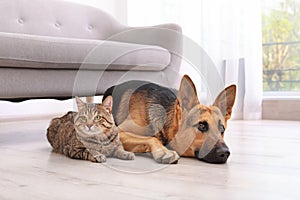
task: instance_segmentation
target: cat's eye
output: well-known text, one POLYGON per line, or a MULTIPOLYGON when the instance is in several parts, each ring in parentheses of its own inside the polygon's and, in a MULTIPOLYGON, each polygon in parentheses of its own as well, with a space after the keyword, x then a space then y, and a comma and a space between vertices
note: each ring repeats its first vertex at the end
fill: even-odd
POLYGON ((94 121, 98 121, 102 119, 103 118, 99 115, 98 115, 94 117, 94 121))
POLYGON ((86 122, 87 120, 88 119, 84 116, 80 116, 80 120, 83 122, 86 122))
POLYGON ((205 121, 201 121, 203 122, 199 122, 198 126, 198 130, 202 132, 204 132, 208 131, 209 127, 208 123, 205 121))

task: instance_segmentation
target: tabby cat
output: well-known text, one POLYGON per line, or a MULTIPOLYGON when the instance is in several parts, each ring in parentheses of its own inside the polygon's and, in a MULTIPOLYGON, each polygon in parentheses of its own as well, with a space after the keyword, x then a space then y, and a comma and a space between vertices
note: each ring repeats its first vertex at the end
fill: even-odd
POLYGON ((80 159, 89 160, 93 162, 105 162, 107 157, 114 157, 126 160, 133 160, 135 156, 132 152, 125 151, 119 138, 119 134, 115 125, 112 113, 111 114, 113 101, 111 96, 101 104, 89 103, 85 103, 76 96, 76 101, 78 109, 78 112, 69 112, 65 115, 59 118, 54 118, 47 130, 47 138, 52 147, 54 152, 60 153, 74 159, 80 159))

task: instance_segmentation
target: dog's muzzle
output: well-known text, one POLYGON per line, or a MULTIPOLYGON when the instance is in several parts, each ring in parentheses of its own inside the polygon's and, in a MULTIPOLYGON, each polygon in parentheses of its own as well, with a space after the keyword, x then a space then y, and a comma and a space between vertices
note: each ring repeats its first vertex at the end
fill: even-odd
POLYGON ((226 163, 227 160, 230 155, 230 153, 229 149, 226 144, 222 141, 218 141, 214 146, 210 152, 202 158, 199 157, 199 153, 197 150, 195 153, 196 157, 203 161, 210 163, 218 163, 223 164, 221 163, 226 163))

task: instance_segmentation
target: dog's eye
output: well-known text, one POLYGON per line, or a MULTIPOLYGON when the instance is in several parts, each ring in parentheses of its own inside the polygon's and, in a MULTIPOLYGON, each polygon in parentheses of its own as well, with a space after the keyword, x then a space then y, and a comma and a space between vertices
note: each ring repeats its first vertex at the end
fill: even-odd
POLYGON ((225 128, 223 124, 222 125, 220 119, 219 121, 218 128, 222 135, 224 134, 225 130, 225 128))
POLYGON ((201 122, 199 122, 198 127, 199 131, 204 132, 208 131, 209 127, 208 123, 205 121, 201 122))

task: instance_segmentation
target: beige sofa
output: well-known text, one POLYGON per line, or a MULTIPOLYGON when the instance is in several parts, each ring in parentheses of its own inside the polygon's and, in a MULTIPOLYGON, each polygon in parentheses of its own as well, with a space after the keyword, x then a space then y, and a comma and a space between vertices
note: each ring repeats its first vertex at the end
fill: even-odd
POLYGON ((148 80, 160 83, 164 85, 171 85, 178 80, 178 74, 181 62, 182 42, 181 28, 175 24, 167 24, 149 27, 129 27, 121 24, 101 10, 91 7, 60 0, 0 0, 0 100, 20 100, 34 98, 69 98, 75 95, 86 96, 103 94, 106 88, 117 83, 133 79, 148 80))

